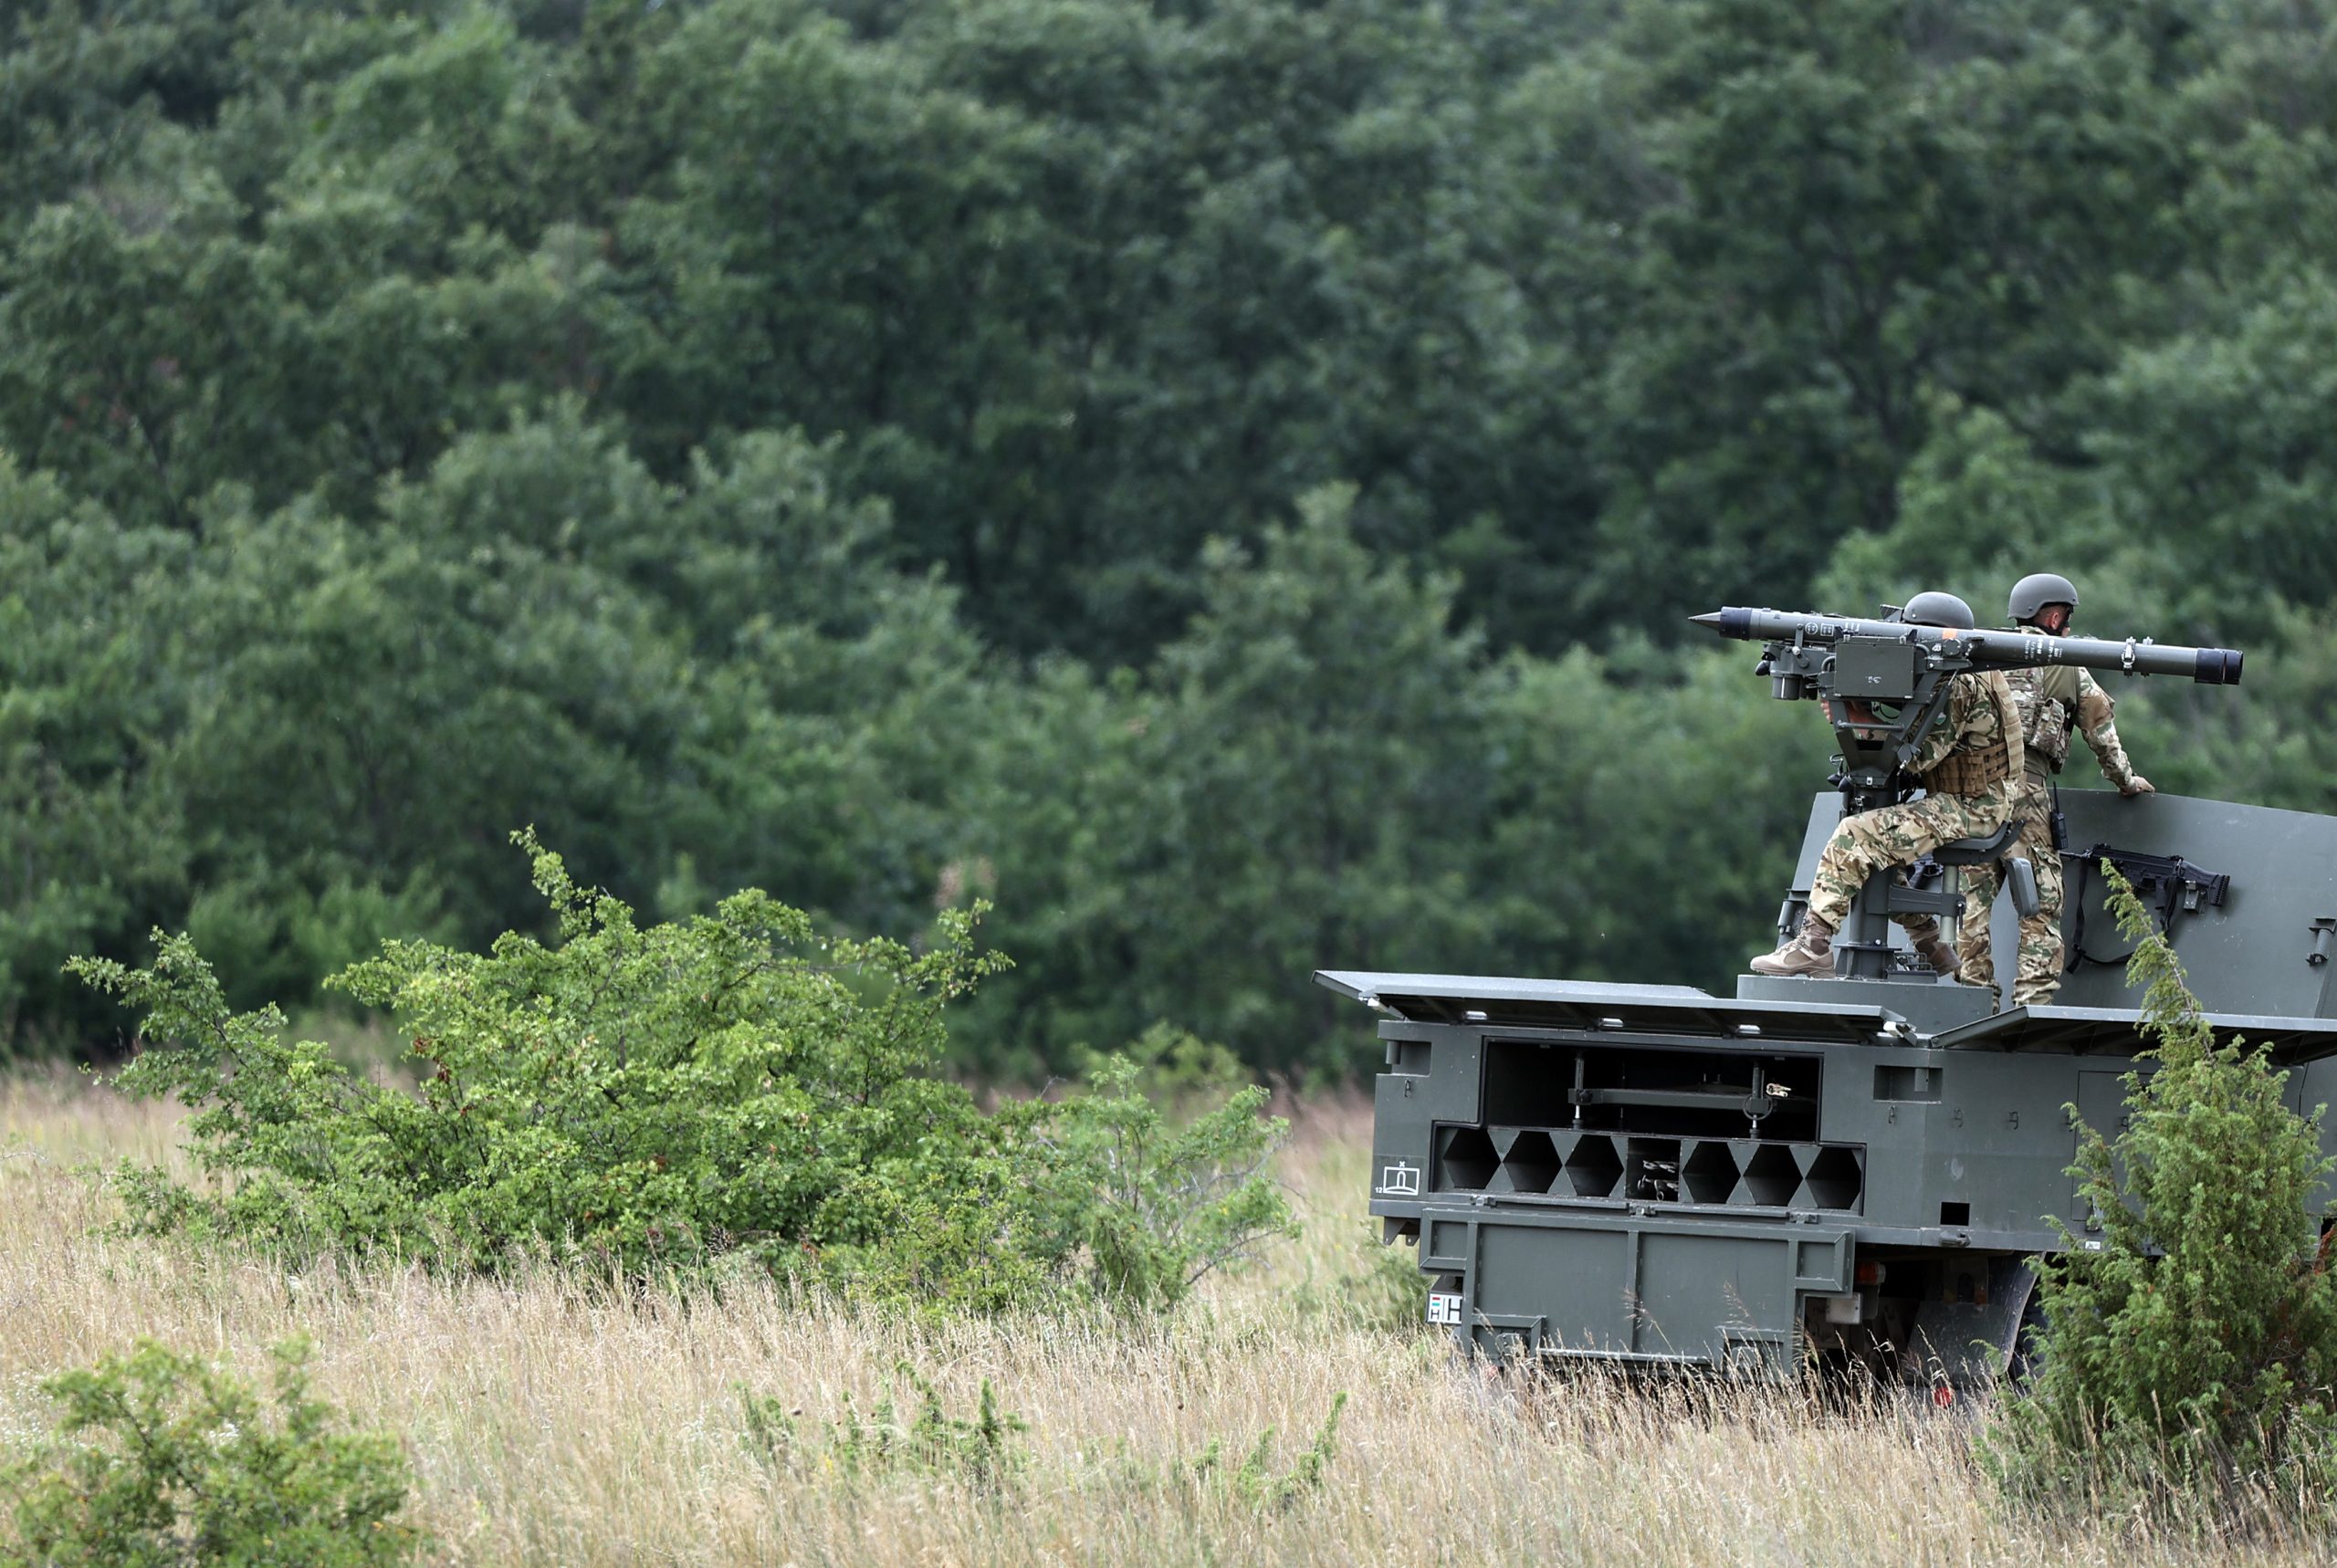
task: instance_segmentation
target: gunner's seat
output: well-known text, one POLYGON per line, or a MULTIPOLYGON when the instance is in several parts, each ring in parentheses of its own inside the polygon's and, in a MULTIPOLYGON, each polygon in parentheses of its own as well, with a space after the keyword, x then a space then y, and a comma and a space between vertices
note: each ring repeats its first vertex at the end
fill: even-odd
POLYGON ((2033 866, 2027 858, 2007 854, 2019 835, 2020 823, 2008 820, 1996 833, 1983 837, 1970 837, 1944 842, 1931 851, 1931 858, 1938 864, 1953 866, 1976 865, 2001 861, 2017 913, 2024 917, 2034 916, 2040 907, 2033 866))
POLYGON ((1943 843, 1931 852, 1933 860, 1940 864, 1975 865, 2004 858, 2004 852, 2017 839, 2019 825, 2017 821, 2009 821, 1993 835, 1959 839, 1943 843))

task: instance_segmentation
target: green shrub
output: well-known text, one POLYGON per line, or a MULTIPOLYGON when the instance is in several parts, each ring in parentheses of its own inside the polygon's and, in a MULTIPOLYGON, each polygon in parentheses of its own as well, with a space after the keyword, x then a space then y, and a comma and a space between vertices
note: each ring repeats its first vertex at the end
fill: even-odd
POLYGON ((1263 1172, 1288 1130, 1283 1118, 1260 1119, 1267 1092, 1252 1085, 1179 1127, 1137 1088, 1140 1069, 1126 1056, 1114 1056, 1093 1069, 1090 1092, 1062 1106, 1047 1126, 1059 1163, 1078 1173, 1086 1207, 1083 1228, 1097 1295, 1136 1307, 1173 1308, 1207 1272, 1247 1257, 1264 1238, 1295 1231, 1285 1199, 1263 1172))
POLYGON ((411 1093, 353 1075, 322 1044, 288 1040, 277 1009, 238 1014, 188 938, 163 936, 151 968, 76 959, 77 972, 141 1010, 150 1042, 117 1080, 134 1095, 176 1095, 192 1107, 190 1150, 199 1166, 233 1181, 195 1189, 152 1167, 118 1176, 133 1225, 306 1250, 381 1251, 467 1269, 543 1253, 645 1279, 740 1254, 869 1300, 934 1312, 1043 1306, 1089 1293, 1139 1308, 1171 1306, 1200 1276, 1288 1225, 1288 1208, 1263 1169, 1284 1128, 1257 1115, 1263 1092, 1249 1091, 1174 1129, 1132 1087, 1132 1068, 1106 1062, 1087 1092, 1058 1103, 1017 1101, 986 1113, 964 1088, 933 1077, 945 1048, 944 1006, 1005 962, 974 949, 975 911, 944 914, 931 951, 822 937, 806 915, 751 891, 723 901, 714 914, 643 928, 622 901, 576 885, 560 859, 520 834, 560 928, 556 942, 506 934, 483 956, 422 941, 391 942, 333 982, 395 1023, 423 1082, 411 1093))
POLYGON ((2137 942, 2128 978, 2147 988, 2143 1014, 2157 1071, 2128 1073, 2128 1124, 2113 1142, 2080 1124, 2076 1176, 2101 1218, 2099 1240, 2061 1232, 2069 1249, 2046 1263, 2038 1289, 2045 1317, 2034 1385, 2008 1400, 1986 1451, 1997 1477, 2017 1495, 2042 1498, 2075 1483, 2081 1496, 2135 1493, 2145 1502, 2205 1502, 2218 1507, 2244 1495, 2321 1496, 2337 1473, 2337 1427, 2330 1399, 2337 1374, 2337 1301, 2309 1207, 2332 1164, 2319 1154, 2319 1116, 2300 1118, 2282 1103, 2286 1075, 2237 1039, 2218 1046, 2169 946, 2113 870, 2112 903, 2122 929, 2137 942))
POLYGON ((888 1390, 865 1418, 847 1396, 842 1418, 825 1423, 819 1437, 805 1437, 796 1411, 773 1396, 758 1396, 741 1385, 745 1443, 760 1460, 773 1469, 795 1469, 810 1465, 828 1465, 849 1482, 902 1473, 956 1478, 985 1491, 998 1489, 1022 1465, 1025 1456, 1017 1440, 1030 1429, 1022 1416, 1000 1410, 990 1380, 983 1378, 971 1418, 950 1415, 932 1384, 905 1360, 896 1364, 896 1374, 915 1397, 916 1414, 905 1419, 893 1392, 888 1390))
POLYGON ((1372 1218, 1352 1225, 1342 1249, 1347 1262, 1324 1280, 1310 1276, 1293 1291, 1293 1301, 1304 1314, 1345 1327, 1417 1339, 1432 1333, 1426 1315, 1431 1277, 1420 1268, 1417 1244, 1385 1244, 1381 1239, 1381 1221, 1372 1218))
POLYGON ((1084 1069, 1091 1076, 1116 1058, 1123 1058, 1135 1069, 1132 1089, 1163 1107, 1173 1118, 1187 1119, 1228 1096, 1253 1087, 1254 1074, 1230 1049, 1164 1022, 1156 1021, 1118 1052, 1085 1052, 1084 1069))
POLYGON ((1233 1493, 1256 1508, 1275 1511, 1286 1510, 1304 1498, 1320 1490, 1336 1453, 1338 1425, 1349 1396, 1340 1390, 1309 1446, 1300 1453, 1288 1470, 1278 1472, 1273 1463, 1274 1429, 1266 1427, 1238 1466, 1225 1471, 1221 1445, 1213 1440, 1194 1463, 1195 1479, 1204 1482, 1223 1472, 1233 1493))
POLYGON ((833 1287, 849 1299, 934 1321, 963 1312, 986 1313, 1066 1306, 1091 1294, 1092 1268, 1083 1271, 1081 1246, 1095 1207, 1091 1182, 1048 1149, 1039 1130, 1060 1111, 1043 1103, 1012 1102, 987 1119, 969 1112, 953 1128, 927 1135, 923 1161, 884 1160, 851 1176, 823 1207, 820 1227, 798 1240, 758 1245, 757 1250, 776 1270, 833 1287))
POLYGON ((131 1353, 51 1378, 43 1388, 62 1407, 57 1431, 4 1475, 14 1498, 13 1539, 0 1541, 0 1564, 68 1568, 191 1568, 234 1564, 240 1568, 362 1568, 411 1562, 423 1542, 416 1529, 399 1521, 410 1482, 398 1441, 385 1435, 334 1433, 332 1410, 309 1393, 304 1342, 278 1346, 271 1397, 264 1402, 239 1380, 201 1360, 142 1341, 131 1353))

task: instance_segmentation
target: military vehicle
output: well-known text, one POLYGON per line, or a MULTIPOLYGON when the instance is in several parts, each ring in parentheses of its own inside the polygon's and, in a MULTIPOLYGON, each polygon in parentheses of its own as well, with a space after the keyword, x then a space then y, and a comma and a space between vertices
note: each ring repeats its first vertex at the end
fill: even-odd
MULTIPOLYGON (((1861 891, 1835 942, 1835 976, 1740 978, 1727 998, 1686 986, 1325 970, 1315 979, 1373 1009, 1386 1061, 1377 1084, 1370 1204, 1388 1241, 1410 1240, 1430 1280, 1428 1317, 1485 1354, 1713 1367, 1789 1379, 1814 1359, 1858 1360, 1932 1383, 1943 1398, 2006 1372, 2035 1283, 2028 1260, 2066 1245, 2048 1217, 2064 1221, 2076 1246, 2099 1246, 2100 1219, 2076 1192, 2071 1105, 2094 1128, 2114 1130, 2143 1038, 2123 969, 2129 948, 2104 908, 2103 861, 2120 867, 2154 913, 2218 1032, 2237 1031, 2291 1069, 2288 1096, 2300 1112, 2337 1099, 2337 819, 2204 800, 2068 789, 2059 796, 2070 846, 2063 925, 2070 966, 2052 1006, 2017 1008, 1921 967, 1887 922, 1892 911, 1956 912, 1950 868, 2005 856, 2012 833, 1945 846, 1912 877, 1879 873, 1861 891)), ((2238 653, 1730 608, 1697 620, 1725 636, 1761 641, 1775 696, 1824 701, 1841 753, 1831 789, 1815 800, 1778 932, 1795 931, 1818 852, 1840 815, 1903 796, 1902 771, 1960 669, 2059 663, 2233 685, 2238 653)), ((2008 899, 1993 912, 2001 978, 2009 991, 2016 915, 2008 899)))

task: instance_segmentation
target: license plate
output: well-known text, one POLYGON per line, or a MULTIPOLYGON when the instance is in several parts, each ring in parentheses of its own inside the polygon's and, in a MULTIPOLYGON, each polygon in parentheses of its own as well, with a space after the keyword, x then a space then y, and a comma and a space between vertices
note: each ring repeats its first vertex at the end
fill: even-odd
POLYGON ((1431 1292, 1428 1298, 1427 1321, 1431 1324, 1451 1326, 1459 1326, 1462 1321, 1462 1296, 1458 1293, 1431 1292))

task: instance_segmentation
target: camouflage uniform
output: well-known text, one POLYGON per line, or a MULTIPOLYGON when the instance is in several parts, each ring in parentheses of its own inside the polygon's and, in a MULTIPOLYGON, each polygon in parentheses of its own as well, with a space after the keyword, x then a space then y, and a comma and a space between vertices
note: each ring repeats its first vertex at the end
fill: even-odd
MULTIPOLYGON (((2038 914, 2020 920, 2013 1006, 2041 1005, 2050 1000, 2059 983, 2064 958, 2060 929, 2064 889, 2063 868, 2050 836, 2051 781, 2067 761, 2072 732, 2083 735, 2109 781, 2125 794, 2149 788, 2134 770, 2115 732, 2113 700, 2083 667, 2060 665, 2009 672, 2009 683, 2022 719, 2025 757, 2012 812, 2022 826, 2018 844, 2034 869, 2038 898, 2038 914)), ((2001 880, 1998 865, 1992 863, 1970 869, 1965 914, 1959 925, 1960 974, 1968 984, 1995 984, 1989 914, 2001 880)))
POLYGON ((2002 672, 1969 671, 1953 679, 1944 723, 1932 731, 1910 767, 1927 791, 1923 799, 1853 814, 1840 821, 1821 854, 1812 881, 1807 918, 1839 931, 1853 897, 1875 870, 1907 864, 1949 840, 1994 834, 2007 820, 2020 768, 2022 729, 2013 695, 2002 672))

